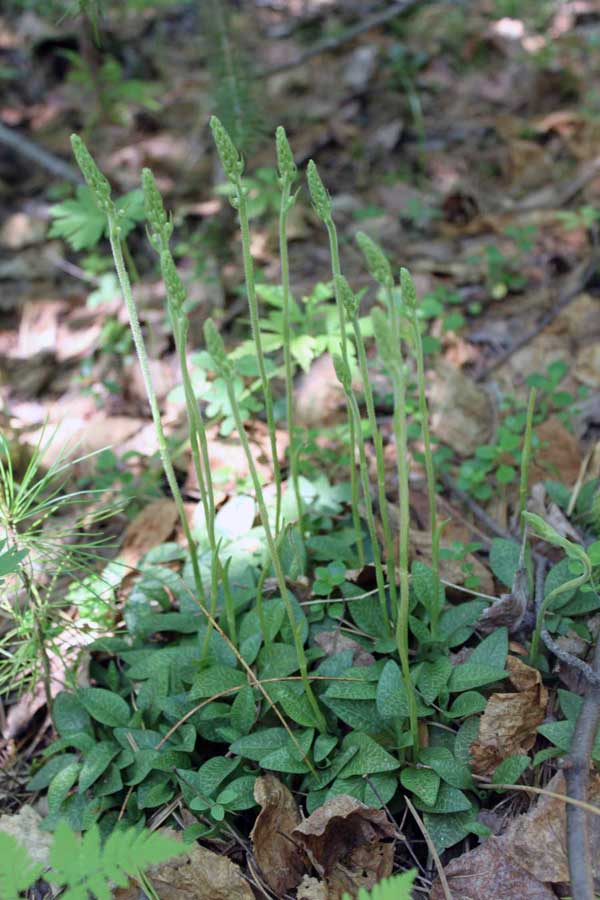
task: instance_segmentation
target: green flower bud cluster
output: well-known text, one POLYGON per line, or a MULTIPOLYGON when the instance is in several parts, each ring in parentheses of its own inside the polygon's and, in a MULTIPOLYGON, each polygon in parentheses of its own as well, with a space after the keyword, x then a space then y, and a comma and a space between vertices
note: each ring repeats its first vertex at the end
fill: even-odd
POLYGON ((155 181, 152 171, 145 167, 142 172, 142 183, 144 198, 144 203, 146 216, 153 232, 152 237, 163 245, 167 244, 172 234, 173 226, 171 221, 165 210, 162 198, 155 181))
POLYGON ((109 183, 98 167, 82 139, 76 134, 71 134, 71 145, 76 161, 89 188, 92 192, 99 208, 107 214, 115 209, 111 198, 111 188, 109 183))
POLYGON ((171 304, 175 312, 179 313, 183 308, 186 298, 186 290, 180 277, 169 249, 165 248, 160 255, 160 264, 162 276, 167 293, 168 302, 171 304))
POLYGON ((351 375, 349 367, 340 354, 334 354, 333 359, 334 367, 336 375, 346 394, 351 394, 351 375))
POLYGON ((398 369, 401 363, 399 349, 396 345, 391 327, 388 318, 381 308, 375 306, 371 311, 371 318, 373 326, 373 331, 381 358, 386 365, 393 369, 398 369))
POLYGON ((227 356, 223 340, 212 319, 208 319, 204 324, 204 332, 206 347, 215 365, 216 370, 219 375, 226 379, 232 377, 233 373, 233 367, 227 356))
POLYGON ((244 164, 230 136, 220 121, 216 116, 212 116, 210 120, 210 124, 216 148, 225 174, 230 181, 236 183, 243 172, 244 164))
POLYGON ((278 165, 281 180, 290 184, 297 178, 297 169, 291 148, 289 144, 285 130, 282 125, 276 129, 276 149, 278 165))
POLYGON ((390 264, 386 256, 383 251, 376 242, 363 232, 356 233, 356 240, 364 256, 368 270, 374 280, 384 287, 391 287, 393 283, 393 278, 390 264))
POLYGON ((342 275, 336 275, 334 280, 336 291, 341 302, 348 317, 351 321, 355 318, 359 307, 359 298, 352 290, 346 278, 342 275))
POLYGON ((403 301, 410 310, 415 310, 417 305, 417 299, 415 286, 412 277, 407 269, 403 267, 400 271, 400 282, 403 301))
POLYGON ((321 179, 314 161, 310 160, 307 167, 307 179, 312 202, 315 211, 319 217, 323 222, 327 222, 331 220, 332 214, 332 205, 330 196, 321 179))

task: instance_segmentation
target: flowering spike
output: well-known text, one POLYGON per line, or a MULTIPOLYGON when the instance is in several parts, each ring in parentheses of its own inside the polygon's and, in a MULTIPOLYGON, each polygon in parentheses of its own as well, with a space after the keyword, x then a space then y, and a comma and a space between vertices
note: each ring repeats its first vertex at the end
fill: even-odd
POLYGON ((155 235, 168 242, 172 232, 172 224, 165 210, 162 198, 155 181, 152 171, 148 168, 144 168, 142 172, 142 185, 143 189, 145 210, 147 219, 155 235))
POLYGON ((326 222, 331 220, 332 210, 331 198, 321 179, 314 161, 310 160, 307 167, 307 179, 312 202, 315 211, 321 220, 326 222))
POLYGON ((400 271, 400 281, 402 296, 402 298, 407 307, 411 309, 415 309, 417 304, 417 299, 415 286, 412 277, 407 269, 403 267, 400 271))
POLYGON ((163 280, 166 288, 168 300, 172 305, 176 313, 180 312, 186 299, 186 291, 178 272, 171 254, 170 250, 164 249, 160 255, 160 263, 163 280))
POLYGON ((351 392, 351 374, 348 365, 340 354, 333 354, 333 361, 336 375, 346 394, 351 392))
POLYGON ((212 319, 208 319, 204 324, 204 333, 206 346, 209 353, 213 360, 218 374, 225 378, 231 377, 233 373, 231 364, 227 356, 223 340, 212 319))
POLYGON ((343 305, 348 318, 352 321, 358 312, 359 304, 359 298, 352 290, 346 278, 342 274, 334 276, 335 285, 338 296, 343 305))
POLYGON ((276 131, 276 147, 278 166, 281 179, 291 184, 297 176, 297 169, 291 148, 289 144, 285 130, 283 126, 279 126, 276 131))
POLYGON ((373 330, 380 356, 384 363, 391 367, 395 366, 398 361, 398 355, 389 321, 382 309, 378 307, 374 307, 371 311, 371 318, 373 326, 373 330))
POLYGON ((381 286, 391 287, 393 283, 393 278, 390 264, 385 254, 378 244, 362 231, 361 231, 356 234, 356 240, 364 256, 368 270, 374 280, 378 282, 381 286))
POLYGON ((76 161, 89 188, 92 192, 99 208, 106 213, 113 209, 113 204, 111 198, 111 188, 109 183, 98 167, 82 139, 76 134, 71 134, 71 145, 76 161))
POLYGON ((243 171, 243 162, 231 138, 219 119, 213 115, 210 120, 210 124, 216 148, 225 174, 230 181, 236 182, 243 171))

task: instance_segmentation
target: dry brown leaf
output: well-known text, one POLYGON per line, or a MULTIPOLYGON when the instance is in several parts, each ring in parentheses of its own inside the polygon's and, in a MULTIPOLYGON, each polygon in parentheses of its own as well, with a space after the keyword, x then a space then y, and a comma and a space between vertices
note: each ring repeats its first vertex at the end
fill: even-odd
POLYGON ((559 419, 553 416, 536 428, 536 434, 541 446, 537 449, 532 463, 530 479, 532 483, 558 477, 563 484, 573 485, 579 473, 582 456, 577 440, 565 427, 559 419))
POLYGON ((330 426, 345 419, 344 392, 336 377, 332 358, 329 354, 324 354, 313 362, 308 372, 301 376, 295 389, 294 406, 297 421, 305 427, 315 427, 321 425, 330 426))
POLYGON ((352 650, 353 654, 352 661, 353 666, 367 666, 372 665, 375 661, 374 656, 355 640, 337 630, 319 632, 315 637, 315 643, 323 649, 328 656, 332 656, 345 650, 352 650))
POLYGON ((293 835, 304 848, 315 869, 322 874, 327 886, 329 900, 340 900, 345 891, 354 897, 361 887, 371 889, 377 882, 391 874, 393 866, 395 828, 388 820, 384 811, 368 807, 356 799, 345 794, 332 798, 294 829, 293 835))
POLYGON ((464 456, 471 456, 479 445, 488 443, 491 436, 494 423, 494 410, 490 396, 470 378, 459 370, 442 361, 438 366, 432 380, 430 396, 431 428, 436 437, 464 456))
POLYGON ((250 836, 254 847, 254 853, 264 879, 272 890, 279 896, 297 886, 307 868, 305 857, 297 842, 291 835, 294 829, 301 821, 301 816, 296 803, 289 789, 271 773, 256 779, 254 790, 254 796, 261 809, 257 817, 250 836))
POLYGON ((177 508, 173 500, 161 498, 150 502, 135 518, 129 525, 124 536, 120 557, 126 565, 135 567, 140 560, 149 550, 167 541, 173 532, 178 518, 177 508))
MULTIPOLYGON (((481 845, 453 860, 444 869, 453 898, 468 898, 468 900, 495 900, 500 897, 504 900, 522 900, 526 897, 530 900, 555 900, 555 894, 527 871, 516 864, 504 853, 501 839, 491 837, 481 845)), ((444 900, 445 895, 439 880, 434 883, 429 900, 444 900)))
MULTIPOLYGON (((552 883, 569 882, 569 877, 566 844, 566 815, 564 801, 542 795, 530 811, 514 820, 502 838, 505 851, 510 858, 540 880, 552 883)), ((592 864, 595 878, 600 877, 600 817, 588 816, 589 835, 592 864)), ((588 802, 598 805, 600 798, 600 775, 591 772, 588 793, 588 802)), ((557 772, 546 786, 547 790, 561 794, 565 794, 565 780, 562 772, 557 772)))
POLYGON ((329 894, 325 883, 309 876, 305 874, 297 890, 296 896, 297 900, 329 900, 329 894))
POLYGON ((475 773, 481 775, 491 775, 500 763, 510 755, 526 753, 535 743, 538 727, 544 720, 548 696, 538 672, 515 657, 509 656, 506 665, 516 692, 495 693, 490 696, 479 723, 478 739, 470 747, 472 765, 475 773))
MULTIPOLYGON (((189 846, 186 853, 167 862, 147 869, 146 875, 161 900, 255 900, 255 895, 242 873, 241 869, 226 856, 215 853, 196 843, 189 846)), ((131 885, 114 893, 114 900, 139 900, 140 892, 139 887, 131 885)), ((177 839, 181 839, 181 834, 169 829, 161 829, 161 833, 177 839)))

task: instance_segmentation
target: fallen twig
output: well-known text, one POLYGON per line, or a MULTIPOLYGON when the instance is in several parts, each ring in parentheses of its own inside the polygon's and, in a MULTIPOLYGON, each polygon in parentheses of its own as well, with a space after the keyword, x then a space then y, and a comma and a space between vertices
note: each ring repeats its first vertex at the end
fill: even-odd
POLYGON ((589 260, 578 267, 573 273, 555 305, 543 315, 535 325, 515 340, 511 346, 501 353, 476 375, 475 380, 479 382, 486 380, 490 374, 505 363, 518 350, 540 334, 544 329, 554 321, 557 317, 581 292, 587 285, 600 266, 600 254, 594 253, 589 260))
POLYGON ((76 184, 81 184, 83 181, 78 171, 68 163, 52 154, 38 145, 25 135, 0 123, 0 142, 14 150, 21 156, 25 157, 45 169, 53 175, 76 184))
POLYGON ((445 872, 438 853, 426 828, 423 821, 419 815, 408 797, 405 795, 404 800, 425 840, 432 858, 434 862, 443 892, 446 900, 453 900, 453 896, 451 892, 445 872))
POLYGON ((369 16, 364 17, 354 25, 346 29, 340 34, 325 39, 317 43, 283 63, 257 71, 258 77, 266 78, 296 68, 316 56, 326 52, 334 50, 365 32, 382 25, 399 15, 408 11, 419 4, 418 0, 399 0, 388 7, 369 16))

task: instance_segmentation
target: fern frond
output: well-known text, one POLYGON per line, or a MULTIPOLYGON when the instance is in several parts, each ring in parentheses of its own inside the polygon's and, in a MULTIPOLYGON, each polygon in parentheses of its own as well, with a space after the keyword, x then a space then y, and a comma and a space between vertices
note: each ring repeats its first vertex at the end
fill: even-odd
MULTIPOLYGON (((415 869, 405 872, 395 877, 383 880, 374 886, 370 892, 363 888, 359 890, 357 900, 411 900, 412 892, 412 887, 417 873, 415 869)), ((348 894, 345 894, 343 900, 351 900, 348 894)))
POLYGON ((66 888, 62 900, 87 900, 88 892, 99 900, 111 900, 111 882, 121 887, 127 886, 130 877, 137 877, 141 871, 150 865, 160 863, 186 851, 185 847, 176 841, 157 833, 132 829, 125 831, 114 831, 101 848, 98 826, 93 826, 82 839, 78 838, 65 823, 61 822, 57 828, 50 856, 52 869, 47 877, 50 882, 66 888))
POLYGON ((38 878, 42 871, 42 866, 33 862, 25 848, 10 834, 0 831, 0 897, 4 900, 18 900, 20 892, 27 890, 38 878))

